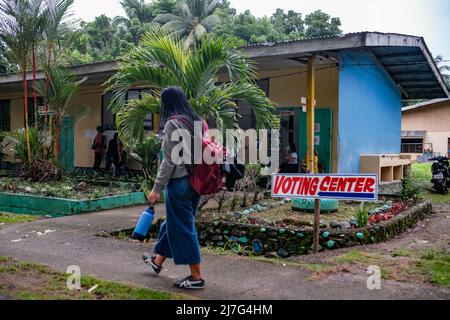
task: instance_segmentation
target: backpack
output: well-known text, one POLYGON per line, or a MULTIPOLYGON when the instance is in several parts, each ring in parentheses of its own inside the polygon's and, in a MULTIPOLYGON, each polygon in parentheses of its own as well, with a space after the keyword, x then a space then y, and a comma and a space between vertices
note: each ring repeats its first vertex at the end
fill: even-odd
MULTIPOLYGON (((191 165, 186 165, 188 169, 190 182, 191 187, 198 193, 202 195, 207 195, 214 194, 222 190, 225 185, 225 174, 222 168, 222 164, 215 163, 211 164, 208 164, 203 161, 203 155, 205 151, 213 156, 214 156, 218 153, 225 157, 226 155, 226 149, 221 145, 213 140, 208 136, 203 134, 202 139, 202 164, 196 164, 194 160, 194 156, 192 151, 191 165)), ((175 119, 183 123, 189 130, 194 137, 194 129, 189 119, 183 116, 174 116, 168 119, 170 120, 175 119)), ((209 130, 207 123, 203 121, 203 133, 209 130)), ((193 150, 192 146, 191 150, 193 150)))

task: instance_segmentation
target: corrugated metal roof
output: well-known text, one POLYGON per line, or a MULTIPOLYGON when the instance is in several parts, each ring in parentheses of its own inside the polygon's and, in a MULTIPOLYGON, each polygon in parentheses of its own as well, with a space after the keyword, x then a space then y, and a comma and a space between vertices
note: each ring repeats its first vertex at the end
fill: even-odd
POLYGON ((420 47, 373 47, 372 50, 382 64, 391 75, 394 80, 402 89, 406 95, 415 99, 432 98, 440 98, 445 97, 442 86, 438 78, 433 72, 432 68, 425 55, 420 47))
POLYGON ((425 137, 425 136, 427 132, 425 131, 402 131, 402 137, 407 138, 421 138, 425 137))
POLYGON ((270 42, 250 43, 243 46, 241 47, 244 48, 249 47, 268 46, 273 46, 279 44, 286 43, 290 43, 302 41, 317 40, 326 39, 337 38, 341 38, 349 35, 356 34, 361 34, 359 33, 348 33, 346 34, 329 36, 313 37, 298 38, 296 39, 283 40, 274 42, 270 42))
POLYGON ((450 99, 446 98, 442 99, 435 99, 423 102, 405 107, 402 108, 402 112, 417 109, 423 107, 425 107, 440 103, 447 101, 449 101, 450 103, 450 99))
POLYGON ((425 99, 446 98, 450 96, 444 81, 423 38, 414 36, 393 33, 367 32, 359 32, 336 36, 291 40, 274 43, 263 43, 250 45, 246 47, 251 53, 251 57, 266 57, 299 54, 319 54, 323 52, 338 52, 343 49, 365 48, 371 50, 380 63, 387 71, 400 88, 405 99, 425 99), (267 47, 274 48, 268 52, 267 47))

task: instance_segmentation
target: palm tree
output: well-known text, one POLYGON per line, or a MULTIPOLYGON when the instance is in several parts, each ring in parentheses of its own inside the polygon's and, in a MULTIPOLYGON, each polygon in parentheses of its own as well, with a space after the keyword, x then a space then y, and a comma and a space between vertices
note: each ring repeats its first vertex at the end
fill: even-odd
POLYGON ((245 101, 253 110, 258 128, 269 128, 272 118, 273 104, 255 83, 256 69, 253 63, 248 60, 243 52, 236 48, 236 43, 220 38, 206 37, 201 40, 197 49, 186 48, 183 42, 168 36, 161 32, 154 31, 145 34, 138 46, 120 59, 118 72, 108 80, 106 91, 114 92, 110 108, 117 116, 116 121, 121 141, 131 149, 131 155, 143 165, 145 178, 142 189, 152 185, 159 144, 153 135, 145 135, 143 119, 149 114, 160 112, 160 92, 168 86, 179 86, 185 91, 193 108, 203 119, 213 121, 219 129, 238 128, 237 100, 245 101), (151 87, 151 94, 143 94, 142 99, 126 101, 127 91, 136 85, 151 87), (217 77, 225 71, 229 82, 219 83, 217 77))
POLYGON ((113 95, 110 109, 117 114, 117 124, 121 141, 140 139, 144 136, 143 119, 150 113, 157 113, 160 108, 160 92, 168 86, 179 86, 185 91, 193 108, 201 117, 214 121, 218 129, 234 128, 238 126, 237 101, 241 100, 245 102, 253 109, 258 127, 266 128, 270 125, 273 109, 273 105, 262 90, 255 84, 256 74, 256 69, 253 63, 248 60, 243 52, 235 47, 235 43, 221 38, 208 37, 201 40, 197 50, 186 48, 183 43, 159 32, 148 32, 143 38, 139 46, 121 58, 118 71, 107 83, 107 91, 112 91, 113 95), (126 99, 127 91, 135 85, 146 85, 152 88, 152 94, 144 94, 142 100, 133 100, 127 104, 126 99), (224 71, 230 82, 218 83, 218 75, 224 71))
POLYGON ((24 95, 25 131, 28 155, 28 165, 33 168, 32 163, 28 117, 28 97, 27 76, 28 60, 41 28, 42 21, 40 16, 42 0, 0 0, 0 37, 10 50, 12 56, 19 66, 20 73, 22 74, 24 95))
POLYGON ((443 64, 445 61, 443 56, 441 55, 439 55, 434 58, 435 63, 438 65, 438 66, 441 73, 446 84, 450 91, 450 75, 446 72, 450 72, 450 65, 443 65, 443 64))
POLYGON ((47 95, 47 99, 50 112, 53 114, 53 124, 55 131, 54 145, 55 159, 58 160, 60 133, 61 124, 65 117, 69 116, 73 116, 75 120, 86 114, 88 111, 88 107, 74 106, 71 107, 72 100, 79 90, 80 82, 77 82, 75 78, 68 69, 57 67, 51 67, 45 70, 45 71, 48 76, 48 82, 45 80, 39 81, 36 88, 40 95, 47 95))
POLYGON ((150 22, 153 18, 149 4, 145 4, 145 0, 122 0, 121 4, 129 20, 138 19, 140 23, 145 23, 150 22))
MULTIPOLYGON (((43 47, 41 51, 41 59, 43 62, 43 66, 45 70, 49 70, 52 62, 56 63, 57 54, 54 51, 60 40, 66 37, 66 44, 71 42, 77 35, 77 32, 72 32, 74 25, 73 14, 70 10, 75 0, 45 0, 46 4, 46 7, 43 13, 44 24, 43 33, 43 47)), ((45 125, 48 126, 48 103, 46 102, 46 106, 45 125)), ((49 87, 49 75, 46 73, 47 87, 49 87)), ((45 94, 46 99, 47 102, 48 99, 47 94, 45 94)))
POLYGON ((156 22, 162 24, 162 30, 167 32, 172 35, 179 38, 185 39, 186 46, 196 46, 203 35, 204 35, 211 31, 220 21, 219 16, 215 15, 214 11, 220 3, 220 0, 186 0, 181 5, 181 11, 183 13, 179 16, 169 13, 157 15, 154 20, 156 22))

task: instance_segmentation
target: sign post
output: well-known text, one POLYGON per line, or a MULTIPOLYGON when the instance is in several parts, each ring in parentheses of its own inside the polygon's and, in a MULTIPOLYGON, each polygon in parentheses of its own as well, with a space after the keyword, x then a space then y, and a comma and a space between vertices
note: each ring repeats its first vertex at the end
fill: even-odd
MULTIPOLYGON (((307 167, 309 172, 313 172, 314 164, 314 157, 315 135, 315 96, 315 56, 313 55, 308 59, 307 72, 307 167)), ((320 199, 315 199, 314 227, 314 232, 313 245, 314 253, 318 253, 319 232, 320 218, 320 199)))
POLYGON ((315 199, 315 204, 313 246, 314 253, 318 253, 319 249, 320 204, 321 199, 345 200, 368 201, 378 201, 378 175, 349 175, 327 174, 276 174, 272 176, 272 197, 277 198, 298 198, 315 199))
POLYGON ((316 254, 319 252, 319 236, 320 216, 320 199, 315 199, 315 204, 314 221, 313 240, 313 253, 316 254))

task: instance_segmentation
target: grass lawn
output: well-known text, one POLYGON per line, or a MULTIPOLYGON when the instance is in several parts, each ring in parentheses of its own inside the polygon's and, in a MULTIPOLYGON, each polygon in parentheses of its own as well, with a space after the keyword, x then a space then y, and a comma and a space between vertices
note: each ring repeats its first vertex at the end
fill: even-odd
POLYGON ((20 214, 4 213, 0 212, 0 224, 15 223, 21 223, 34 221, 40 218, 39 216, 35 216, 29 215, 20 214))
POLYGON ((447 195, 442 195, 435 192, 432 188, 431 180, 432 178, 431 167, 433 163, 429 162, 427 163, 413 163, 412 168, 412 172, 413 176, 416 180, 421 189, 420 197, 427 200, 431 200, 434 203, 439 204, 450 203, 450 193, 447 195))
POLYGON ((423 163, 417 163, 417 162, 412 164, 412 170, 414 177, 420 181, 426 182, 430 182, 431 178, 432 180, 432 175, 431 170, 432 164, 431 162, 423 163))
POLYGON ((88 276, 81 276, 81 289, 69 290, 67 287, 67 279, 71 275, 56 271, 46 266, 27 262, 19 262, 7 257, 0 257, 0 294, 15 298, 27 300, 170 300, 193 299, 191 296, 147 289, 131 285, 102 280, 88 276), (98 286, 90 292, 88 291, 95 286, 98 286))

